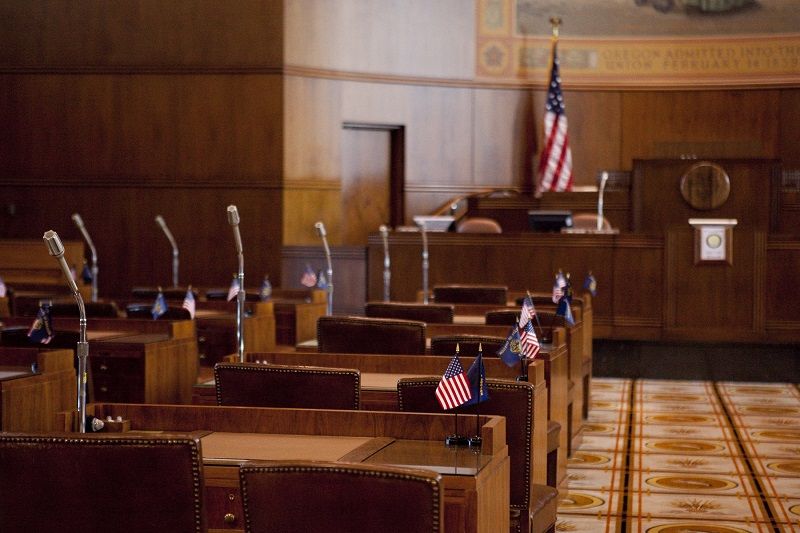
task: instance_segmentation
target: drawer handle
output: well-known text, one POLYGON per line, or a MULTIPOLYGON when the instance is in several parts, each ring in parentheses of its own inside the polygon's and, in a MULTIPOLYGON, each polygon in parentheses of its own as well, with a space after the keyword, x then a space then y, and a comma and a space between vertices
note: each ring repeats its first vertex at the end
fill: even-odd
POLYGON ((228 513, 224 515, 224 522, 228 524, 232 524, 236 522, 236 516, 232 513, 228 513))
POLYGON ((104 364, 101 364, 100 366, 100 370, 102 371, 106 371, 108 370, 108 366, 104 364))
POLYGON ((108 392, 108 388, 105 386, 101 386, 100 389, 103 392, 108 392))

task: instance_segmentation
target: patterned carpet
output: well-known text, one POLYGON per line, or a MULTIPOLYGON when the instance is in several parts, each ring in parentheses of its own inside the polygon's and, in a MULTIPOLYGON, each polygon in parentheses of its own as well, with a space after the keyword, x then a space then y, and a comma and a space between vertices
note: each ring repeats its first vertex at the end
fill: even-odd
POLYGON ((570 495, 560 503, 557 532, 706 533, 779 532, 800 531, 800 390, 795 384, 611 379, 593 379, 590 414, 581 446, 574 453, 568 465, 570 495))

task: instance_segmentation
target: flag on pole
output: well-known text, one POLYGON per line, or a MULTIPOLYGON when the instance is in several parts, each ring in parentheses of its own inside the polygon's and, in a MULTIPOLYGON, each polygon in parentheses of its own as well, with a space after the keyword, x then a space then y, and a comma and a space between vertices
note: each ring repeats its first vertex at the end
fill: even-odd
POLYGON ((459 359, 457 351, 448 366, 436 389, 435 394, 442 408, 446 410, 457 407, 468 401, 471 397, 470 385, 459 359))
POLYGON ((237 297, 238 293, 239 293, 241 288, 239 283, 238 276, 234 273, 231 285, 229 289, 227 297, 227 301, 230 301, 237 297))
POLYGON ((42 304, 39 309, 32 325, 27 335, 32 343, 48 344, 53 339, 55 335, 52 328, 50 312, 50 305, 46 304, 42 304))
POLYGON ((267 274, 265 276, 259 291, 259 298, 261 302, 270 300, 272 292, 272 287, 267 274))
POLYGON ((596 279, 590 271, 584 280, 583 289, 589 292, 593 297, 596 296, 597 287, 597 283, 596 279))
POLYGON ((191 318, 195 318, 196 306, 196 301, 190 285, 190 287, 187 290, 185 297, 182 304, 182 308, 187 310, 190 314, 191 318))
POLYGON ((538 168, 538 181, 536 189, 538 197, 544 191, 554 191, 558 192, 571 190, 573 182, 571 151, 569 145, 567 122, 561 85, 559 62, 557 51, 557 36, 554 34, 552 46, 552 59, 551 68, 544 119, 544 141, 538 168))
POLYGON ((7 295, 7 286, 1 276, 0 278, 0 297, 6 297, 7 295))
POLYGON ((327 289, 328 287, 328 282, 327 278, 325 274, 321 269, 317 274, 317 278, 316 287, 320 289, 327 289))
POLYGON ((167 304, 163 292, 159 291, 153 305, 151 309, 151 313, 155 321, 157 319, 165 313, 167 309, 167 304))
POLYGON ((534 359, 540 350, 540 344, 531 321, 529 321, 520 334, 520 344, 522 356, 528 359, 534 359))
POLYGON ((561 270, 556 274, 554 284, 552 290, 552 302, 558 304, 565 293, 564 289, 567 285, 567 281, 563 274, 561 270))
POLYGON ((570 300, 566 295, 560 299, 555 315, 564 317, 565 320, 568 325, 572 326, 576 325, 571 311, 570 300))
POLYGON ((518 325, 519 328, 522 328, 530 321, 535 317, 536 313, 534 305, 530 296, 530 294, 527 294, 523 301, 522 307, 519 318, 518 325))
POLYGON ((512 326, 511 330, 504 344, 497 353, 497 354, 508 367, 513 367, 519 363, 521 358, 521 342, 519 330, 518 326, 512 326))
POLYGON ((300 282, 303 285, 310 288, 315 286, 317 282, 317 277, 310 265, 306 263, 306 267, 301 277, 300 282))
POLYGON ((489 394, 488 387, 486 383, 486 375, 482 355, 482 345, 479 345, 479 350, 476 358, 467 373, 467 378, 469 381, 471 392, 471 398, 463 405, 469 405, 481 403, 489 399, 489 394))
POLYGON ((89 284, 93 281, 93 277, 90 269, 86 261, 84 261, 82 272, 81 276, 84 283, 85 284, 89 284))

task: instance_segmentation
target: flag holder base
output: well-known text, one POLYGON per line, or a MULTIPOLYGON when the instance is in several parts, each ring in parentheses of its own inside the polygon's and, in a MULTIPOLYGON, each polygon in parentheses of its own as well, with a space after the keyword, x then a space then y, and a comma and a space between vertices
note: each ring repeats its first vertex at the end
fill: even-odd
POLYGON ((468 445, 468 438, 463 436, 454 434, 455 435, 448 435, 445 439, 445 446, 464 446, 468 445))
POLYGON ((467 439, 467 443, 470 448, 480 448, 482 445, 482 438, 479 436, 474 436, 467 439))

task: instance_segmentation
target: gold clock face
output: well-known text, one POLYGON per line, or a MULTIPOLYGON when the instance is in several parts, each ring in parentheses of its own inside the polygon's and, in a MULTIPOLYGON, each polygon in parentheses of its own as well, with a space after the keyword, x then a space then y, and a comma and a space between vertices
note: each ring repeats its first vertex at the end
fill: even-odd
POLYGON ((719 248, 722 244, 722 238, 717 234, 711 234, 706 237, 706 245, 710 248, 715 249, 719 248))

